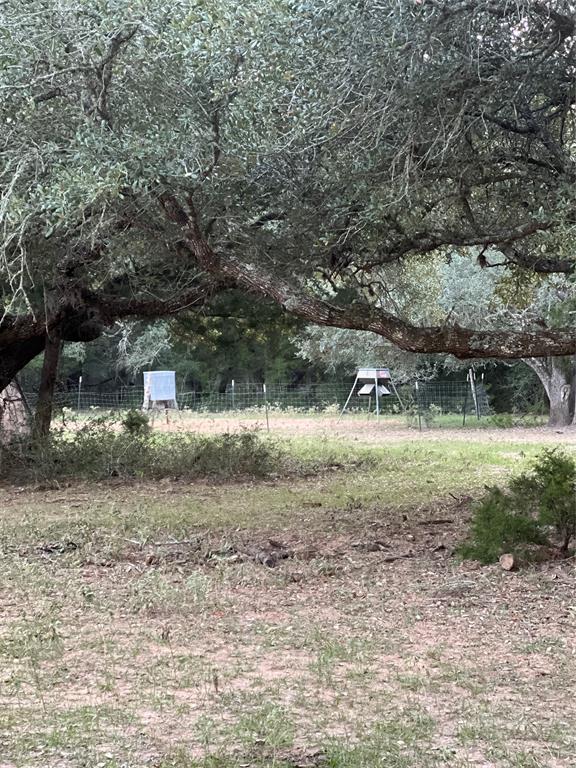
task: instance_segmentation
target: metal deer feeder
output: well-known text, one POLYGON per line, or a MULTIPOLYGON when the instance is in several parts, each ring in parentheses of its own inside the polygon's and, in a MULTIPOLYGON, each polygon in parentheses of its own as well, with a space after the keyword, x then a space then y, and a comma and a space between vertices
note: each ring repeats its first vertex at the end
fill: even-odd
POLYGON ((143 410, 154 410, 162 408, 166 409, 166 415, 169 408, 178 410, 178 406, 176 396, 176 383, 174 371, 148 371, 143 373, 144 379, 144 393, 143 410))
POLYGON ((393 392, 403 409, 403 405, 392 379, 389 368, 359 368, 356 373, 356 377, 344 406, 340 415, 340 419, 345 412, 355 392, 359 397, 375 397, 376 414, 378 418, 380 414, 380 398, 390 396, 393 392))

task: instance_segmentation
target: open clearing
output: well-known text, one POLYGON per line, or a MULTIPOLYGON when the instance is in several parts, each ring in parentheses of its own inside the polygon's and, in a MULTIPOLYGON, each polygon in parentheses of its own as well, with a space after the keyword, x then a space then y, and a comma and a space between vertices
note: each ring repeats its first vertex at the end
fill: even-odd
MULTIPOLYGON (((2 489, 0 629, 0 766, 165 768, 255 766, 342 768, 468 766, 528 768, 573 766, 576 749, 576 580, 573 560, 545 564, 515 574, 459 561, 452 551, 463 537, 471 503, 485 485, 523 467, 542 442, 575 443, 573 433, 530 431, 521 444, 517 431, 476 430, 454 436, 434 431, 392 439, 373 424, 360 423, 344 440, 295 437, 291 449, 307 456, 330 449, 335 455, 334 467, 315 476, 224 485, 111 481, 106 484, 2 489), (340 468, 336 457, 369 451, 376 461, 353 471, 340 468)), ((336 428, 319 419, 290 419, 290 424, 315 425, 332 439, 336 428)), ((229 421, 212 419, 194 424, 200 430, 211 424, 231 426, 229 421)))
MULTIPOLYGON (((346 415, 341 419, 335 416, 327 416, 320 413, 316 416, 302 415, 286 415, 272 411, 268 420, 271 433, 283 436, 316 436, 322 438, 349 440, 377 444, 464 440, 471 438, 476 442, 499 443, 565 444, 576 445, 576 427, 553 429, 546 427, 520 427, 501 429, 490 426, 490 421, 486 418, 477 423, 473 417, 469 417, 466 428, 461 428, 461 417, 452 415, 440 418, 440 425, 422 429, 410 428, 403 417, 382 416, 379 422, 375 416, 346 415)), ((205 434, 237 431, 241 429, 255 429, 266 430, 266 417, 264 413, 226 413, 208 416, 187 412, 175 416, 170 412, 168 424, 163 415, 156 417, 154 427, 163 431, 193 431, 205 434)))

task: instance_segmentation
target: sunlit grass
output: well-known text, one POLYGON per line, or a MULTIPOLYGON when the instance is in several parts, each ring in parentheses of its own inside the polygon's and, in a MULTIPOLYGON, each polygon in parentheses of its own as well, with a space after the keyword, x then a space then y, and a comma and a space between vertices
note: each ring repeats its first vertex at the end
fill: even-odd
POLYGON ((354 512, 353 519, 361 509, 383 515, 390 509, 417 507, 462 493, 471 494, 521 468, 539 451, 537 446, 446 441, 421 444, 383 446, 363 446, 315 438, 295 438, 281 443, 303 469, 302 473, 285 479, 215 485, 204 481, 187 484, 169 480, 122 484, 80 485, 77 499, 72 491, 52 493, 63 503, 46 502, 46 495, 41 491, 26 494, 23 504, 7 506, 0 525, 0 536, 14 537, 19 541, 37 538, 41 532, 45 539, 67 537, 84 542, 100 532, 104 539, 133 536, 144 541, 159 531, 180 537, 193 527, 213 529, 230 526, 252 528, 304 525, 324 527, 333 508, 345 511, 335 519, 330 518, 330 527, 346 527, 348 518, 346 510, 354 512))

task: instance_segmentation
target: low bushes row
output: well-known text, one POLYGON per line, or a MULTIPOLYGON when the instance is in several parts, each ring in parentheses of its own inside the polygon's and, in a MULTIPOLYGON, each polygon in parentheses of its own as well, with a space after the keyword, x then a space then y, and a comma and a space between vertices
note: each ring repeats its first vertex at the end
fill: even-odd
POLYGON ((236 433, 208 436, 191 433, 163 433, 150 431, 145 415, 130 411, 123 420, 121 429, 107 416, 95 418, 82 425, 53 430, 49 437, 41 441, 22 440, 3 447, 0 453, 0 477, 14 481, 41 482, 74 477, 95 480, 113 477, 133 477, 157 479, 167 477, 181 478, 212 477, 232 478, 245 476, 264 477, 279 473, 286 473, 295 468, 285 450, 274 440, 253 430, 236 433))

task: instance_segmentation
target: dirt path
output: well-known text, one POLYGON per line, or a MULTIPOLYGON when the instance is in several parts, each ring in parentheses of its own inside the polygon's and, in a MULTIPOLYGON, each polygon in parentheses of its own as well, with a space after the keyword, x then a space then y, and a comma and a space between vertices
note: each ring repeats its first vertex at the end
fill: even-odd
MULTIPOLYGON (((431 441, 469 441, 485 443, 571 444, 576 446, 576 428, 570 427, 559 429, 544 427, 498 429, 489 427, 459 428, 433 428, 420 431, 406 427, 401 419, 394 420, 388 419, 379 422, 351 417, 340 420, 336 417, 301 417, 270 414, 269 419, 270 432, 277 435, 306 437, 313 436, 324 438, 351 440, 369 444, 397 443, 431 441)), ((181 418, 175 418, 167 425, 158 419, 154 427, 163 431, 192 431, 204 434, 234 432, 244 429, 266 429, 265 416, 249 416, 227 415, 207 417, 186 415, 181 418)))

